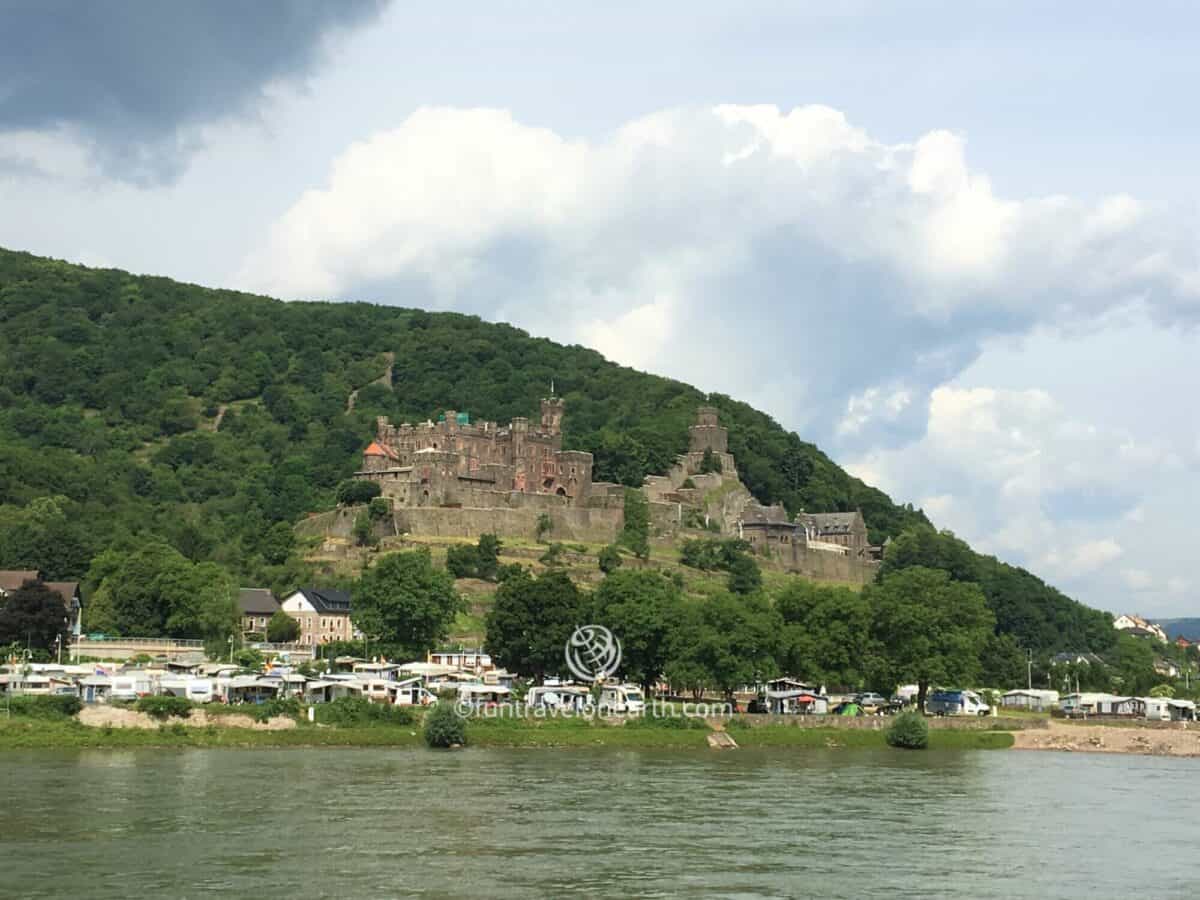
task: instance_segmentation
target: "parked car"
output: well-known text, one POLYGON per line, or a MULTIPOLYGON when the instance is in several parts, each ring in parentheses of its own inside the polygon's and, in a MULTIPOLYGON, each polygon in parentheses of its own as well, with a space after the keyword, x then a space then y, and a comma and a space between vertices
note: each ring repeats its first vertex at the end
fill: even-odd
POLYGON ((761 697, 755 697, 748 702, 747 709, 747 713, 758 714, 766 714, 769 710, 766 699, 761 697))
POLYGON ((865 692, 859 694, 854 697, 854 701, 868 714, 872 713, 888 705, 888 699, 879 694, 872 692, 865 692))

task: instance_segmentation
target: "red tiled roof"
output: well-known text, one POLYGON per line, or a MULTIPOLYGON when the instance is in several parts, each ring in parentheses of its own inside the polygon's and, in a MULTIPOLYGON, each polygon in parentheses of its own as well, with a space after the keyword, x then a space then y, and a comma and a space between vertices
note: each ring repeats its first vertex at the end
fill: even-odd
POLYGON ((380 444, 376 441, 372 441, 364 452, 364 456, 382 456, 387 458, 396 459, 397 455, 393 450, 380 444))

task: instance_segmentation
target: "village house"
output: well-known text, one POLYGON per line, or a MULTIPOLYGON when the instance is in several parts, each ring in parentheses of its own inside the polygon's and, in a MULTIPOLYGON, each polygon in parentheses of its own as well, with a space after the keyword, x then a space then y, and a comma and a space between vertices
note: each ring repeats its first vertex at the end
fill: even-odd
POLYGON ((269 589, 261 588, 240 588, 238 598, 238 602, 241 619, 241 628, 243 633, 259 633, 265 635, 271 617, 280 610, 280 603, 269 589))
POLYGON ((343 591, 320 588, 300 588, 281 601, 281 609, 300 624, 299 645, 314 646, 334 641, 350 641, 358 636, 351 622, 351 599, 349 594, 343 591))
POLYGON ((1124 614, 1114 619, 1114 628, 1134 636, 1145 637, 1151 637, 1163 643, 1167 643, 1168 639, 1164 630, 1157 624, 1149 621, 1138 615, 1124 614))
POLYGON ((78 582, 55 582, 45 581, 43 574, 35 570, 0 570, 0 607, 8 595, 18 590, 28 582, 41 583, 62 598, 69 632, 72 639, 77 639, 81 633, 81 621, 82 601, 78 582))

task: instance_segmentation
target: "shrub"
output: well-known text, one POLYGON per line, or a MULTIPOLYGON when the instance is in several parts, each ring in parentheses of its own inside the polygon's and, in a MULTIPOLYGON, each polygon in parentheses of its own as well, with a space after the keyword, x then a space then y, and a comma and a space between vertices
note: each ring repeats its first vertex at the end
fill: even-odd
POLYGON ((695 489, 696 485, 691 477, 686 477, 681 486, 682 489, 695 489))
POLYGON ((616 570, 623 564, 623 560, 618 549, 615 545, 608 545, 601 550, 598 558, 599 568, 603 573, 608 574, 616 570))
POLYGON ((285 716, 297 719, 301 712, 301 704, 297 698, 290 697, 288 698, 276 698, 254 706, 251 710, 251 714, 257 721, 265 722, 272 718, 279 716, 285 716))
POLYGON ((524 572, 524 568, 518 563, 500 565, 498 569, 496 579, 498 583, 502 583, 506 580, 513 577, 518 577, 524 572))
POLYGON ((369 514, 372 520, 384 520, 388 518, 391 513, 391 505, 389 501, 381 497, 376 497, 370 501, 368 508, 369 514))
POLYGON ((479 551, 477 546, 465 544, 451 546, 447 549, 446 562, 446 570, 456 578, 463 578, 476 577, 479 570, 479 551))
POLYGON ((282 610, 277 610, 268 622, 267 633, 268 640, 273 643, 289 643, 297 640, 300 633, 300 626, 298 621, 282 610))
POLYGON ((618 538, 618 542, 629 549, 640 559, 648 559, 650 551, 649 544, 649 512, 646 497, 640 490, 626 487, 624 502, 624 523, 618 538))
POLYGON ((427 745, 432 748, 448 748, 456 745, 465 746, 467 742, 466 720, 456 712, 454 704, 446 701, 441 701, 426 714, 424 726, 424 738, 427 745))
POLYGON ((711 448, 706 448, 702 456, 700 468, 700 473, 704 474, 721 473, 723 469, 722 463, 720 458, 714 454, 711 448))
POLYGON ((923 716, 915 711, 908 711, 898 715, 887 730, 885 737, 886 741, 890 746, 905 749, 926 749, 928 745, 929 733, 929 727, 923 716))
POLYGON ((157 720, 164 721, 170 717, 185 718, 190 716, 192 708, 191 702, 185 698, 168 695, 140 697, 134 706, 138 711, 143 712, 157 720))
POLYGON ((1152 688, 1148 695, 1155 698, 1172 698, 1175 692, 1174 687, 1169 684, 1161 684, 1152 688))
POLYGON ((336 497, 339 504, 346 505, 366 503, 379 496, 382 492, 381 485, 375 481, 352 479, 341 482, 337 487, 336 497))
POLYGON ((383 725, 411 725, 415 719, 413 711, 409 708, 385 704, 376 704, 359 697, 343 697, 325 704, 320 704, 315 707, 315 719, 318 723, 340 727, 369 727, 383 725))
POLYGON ((263 654, 258 650, 251 648, 243 648, 234 652, 233 656, 233 660, 237 665, 247 669, 253 669, 258 670, 262 669, 265 660, 263 654))
POLYGON ((747 555, 738 555, 729 567, 728 588, 732 593, 744 595, 754 593, 762 587, 762 576, 757 564, 747 555))
POLYGON ((352 531, 357 546, 366 547, 373 547, 379 543, 374 531, 374 521, 368 511, 364 510, 356 516, 352 531))
POLYGON ((9 708, 11 715, 46 720, 69 719, 78 713, 83 706, 78 696, 72 695, 29 696, 17 695, 9 698, 9 708))
POLYGON ((553 527, 553 522, 549 514, 543 512, 538 517, 536 525, 536 540, 541 543, 545 535, 549 533, 553 527))
POLYGON ((477 546, 477 574, 480 579, 493 580, 497 577, 499 566, 499 554, 502 548, 502 543, 495 533, 489 533, 480 535, 477 546))
POLYGON ((545 552, 539 558, 539 562, 547 566, 557 566, 562 564, 562 557, 565 549, 561 543, 556 542, 551 544, 545 552))

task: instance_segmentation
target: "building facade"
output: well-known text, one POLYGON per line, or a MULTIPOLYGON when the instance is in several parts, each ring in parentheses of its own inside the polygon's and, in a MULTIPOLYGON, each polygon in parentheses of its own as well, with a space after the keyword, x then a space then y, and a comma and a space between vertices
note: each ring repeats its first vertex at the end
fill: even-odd
POLYGON ((331 589, 301 588, 292 593, 282 601, 281 606, 284 612, 296 619, 300 626, 300 633, 297 643, 306 646, 316 646, 333 641, 349 641, 359 637, 351 622, 351 599, 348 593, 331 589))
POLYGON ((270 619, 280 608, 280 603, 269 589, 255 588, 241 588, 239 592, 238 601, 243 633, 259 632, 265 636, 270 619))
POLYGON ((384 495, 400 506, 522 506, 521 500, 504 499, 502 495, 540 497, 561 505, 584 505, 590 495, 593 459, 591 453, 563 450, 561 426, 565 405, 562 399, 552 397, 541 400, 541 420, 533 425, 527 418, 515 418, 505 427, 489 421, 472 423, 468 414, 449 409, 434 422, 394 425, 385 417, 378 418, 376 437, 364 452, 363 465, 356 477, 379 482, 384 495))

